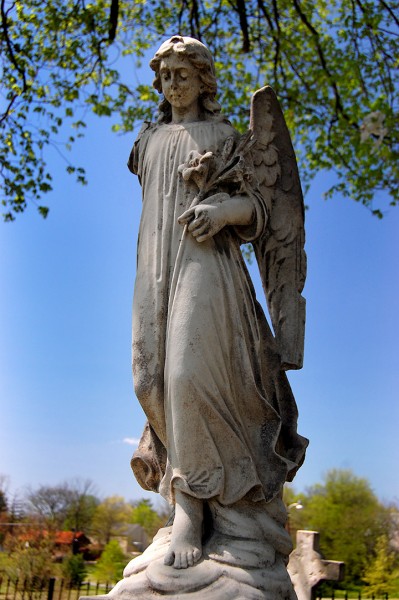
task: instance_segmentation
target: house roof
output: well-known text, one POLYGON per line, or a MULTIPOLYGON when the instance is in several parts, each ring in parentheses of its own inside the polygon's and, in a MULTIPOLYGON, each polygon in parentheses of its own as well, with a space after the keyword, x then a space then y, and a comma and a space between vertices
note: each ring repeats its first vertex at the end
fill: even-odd
MULTIPOLYGON (((82 544, 90 543, 90 539, 82 532, 66 531, 56 531, 54 535, 54 540, 55 544, 60 545, 72 545, 73 541, 76 540, 82 544)), ((32 529, 20 534, 19 539, 26 541, 31 541, 38 540, 41 538, 48 538, 49 534, 48 530, 32 529)))
POLYGON ((90 540, 87 538, 83 532, 65 531, 57 531, 55 535, 55 543, 62 545, 68 545, 72 544, 74 540, 76 540, 82 543, 86 543, 90 540))

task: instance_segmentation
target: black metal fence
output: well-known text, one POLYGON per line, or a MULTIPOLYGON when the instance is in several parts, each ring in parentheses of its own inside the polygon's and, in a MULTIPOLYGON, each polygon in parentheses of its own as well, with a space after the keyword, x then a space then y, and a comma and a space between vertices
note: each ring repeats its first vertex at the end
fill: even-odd
POLYGON ((32 580, 27 579, 23 580, 14 580, 0 577, 0 600, 78 600, 80 596, 91 596, 107 594, 112 588, 114 584, 108 582, 104 583, 86 581, 77 586, 71 587, 66 580, 58 578, 42 579, 36 578, 32 580))
POLYGON ((374 594, 370 594, 366 592, 346 592, 345 590, 333 591, 329 594, 316 594, 316 600, 321 600, 325 599, 334 600, 349 600, 353 599, 358 600, 389 600, 389 595, 386 593, 377 596, 374 594))
POLYGON ((389 595, 386 593, 377 596, 373 594, 371 595, 366 592, 350 592, 342 590, 338 591, 332 590, 328 595, 324 593, 320 594, 316 593, 316 600, 379 600, 389 600, 389 595))
MULTIPOLYGON (((337 584, 324 582, 319 586, 317 587, 314 593, 314 599, 317 600, 389 600, 389 595, 385 592, 378 594, 372 594, 367 587, 354 589, 341 589, 337 584)), ((391 600, 395 600, 399 596, 395 595, 391 596, 391 600)))
MULTIPOLYGON (((13 580, 0 576, 0 600, 78 600, 80 596, 93 596, 107 594, 112 588, 114 584, 106 582, 104 583, 88 581, 83 582, 79 586, 71 587, 66 580, 60 578, 40 579, 36 578, 32 580, 13 580)), ((389 600, 388 594, 383 594, 378 596, 368 594, 366 590, 357 592, 351 592, 333 589, 329 592, 317 592, 315 595, 316 600, 389 600)))

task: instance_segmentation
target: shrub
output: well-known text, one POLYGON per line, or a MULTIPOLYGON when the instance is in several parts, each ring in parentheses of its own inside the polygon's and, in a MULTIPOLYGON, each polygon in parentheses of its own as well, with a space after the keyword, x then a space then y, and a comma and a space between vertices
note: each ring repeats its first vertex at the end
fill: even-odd
POLYGON ((115 540, 111 540, 106 546, 97 564, 95 571, 95 576, 101 581, 112 582, 116 582, 122 578, 123 574, 123 570, 128 561, 118 542, 115 540))
POLYGON ((87 570, 84 561, 83 557, 80 553, 75 555, 71 555, 65 558, 62 565, 63 576, 67 580, 69 587, 78 587, 83 581, 87 573, 87 570))

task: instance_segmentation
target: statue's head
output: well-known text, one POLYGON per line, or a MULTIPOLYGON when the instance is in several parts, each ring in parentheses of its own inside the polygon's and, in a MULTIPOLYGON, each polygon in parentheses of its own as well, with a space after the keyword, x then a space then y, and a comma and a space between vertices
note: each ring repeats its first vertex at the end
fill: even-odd
MULTIPOLYGON (((201 93, 199 97, 199 101, 201 110, 201 115, 204 120, 213 119, 220 115, 220 106, 215 100, 217 86, 214 63, 211 53, 206 46, 199 41, 190 37, 174 36, 162 44, 150 62, 150 66, 155 72, 155 78, 153 82, 154 88, 160 93, 162 93, 162 84, 160 71, 161 63, 164 59, 174 54, 188 60, 192 66, 196 69, 201 83, 201 93)), ((171 120, 171 107, 165 98, 160 105, 160 122, 168 122, 171 120)))

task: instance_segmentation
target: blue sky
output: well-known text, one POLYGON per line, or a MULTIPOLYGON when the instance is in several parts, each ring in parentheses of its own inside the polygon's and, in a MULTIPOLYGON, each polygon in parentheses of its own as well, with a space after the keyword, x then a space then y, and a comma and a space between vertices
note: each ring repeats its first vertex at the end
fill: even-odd
MULTIPOLYGON (((129 460, 145 419, 133 392, 130 364, 132 294, 135 274, 136 244, 141 202, 139 185, 125 165, 135 135, 118 136, 110 132, 111 121, 89 118, 87 136, 74 148, 74 162, 86 166, 90 185, 84 188, 74 183, 58 154, 50 155, 56 189, 45 199, 51 210, 47 220, 41 219, 32 206, 12 224, 0 224, 0 322, 1 406, 0 473, 10 476, 10 491, 22 494, 26 485, 54 484, 76 477, 92 479, 100 496, 121 495, 128 499, 152 496, 140 489, 129 469, 129 460)), ((307 322, 304 370, 289 374, 300 412, 299 432, 311 439, 307 459, 293 485, 299 491, 321 480, 330 468, 350 468, 359 476, 366 477, 381 500, 399 502, 398 451, 399 408, 398 328, 397 305, 399 294, 398 251, 399 209, 391 208, 380 222, 363 207, 339 197, 326 202, 321 198, 329 177, 321 175, 308 193, 306 223, 309 272, 304 294, 307 299, 307 322)), ((259 299, 264 301, 255 264, 251 267, 259 299)))

